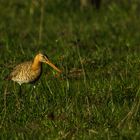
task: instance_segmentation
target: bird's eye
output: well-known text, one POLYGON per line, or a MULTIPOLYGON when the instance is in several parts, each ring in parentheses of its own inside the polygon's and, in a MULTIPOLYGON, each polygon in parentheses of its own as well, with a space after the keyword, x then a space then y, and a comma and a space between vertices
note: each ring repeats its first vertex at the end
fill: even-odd
POLYGON ((46 54, 44 55, 45 59, 49 59, 47 55, 46 54))
POLYGON ((43 59, 47 60, 47 57, 43 55, 43 59))
POLYGON ((45 59, 46 58, 43 54, 43 58, 45 59))

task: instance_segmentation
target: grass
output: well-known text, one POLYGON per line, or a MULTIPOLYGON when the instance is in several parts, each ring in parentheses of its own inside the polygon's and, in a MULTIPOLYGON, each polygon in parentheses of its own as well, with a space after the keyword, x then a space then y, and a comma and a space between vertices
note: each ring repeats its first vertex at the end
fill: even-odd
POLYGON ((0 139, 79 139, 136 139, 140 139, 140 87, 139 83, 140 79, 140 46, 139 37, 140 23, 138 10, 140 5, 139 1, 137 0, 130 4, 124 0, 116 2, 114 1, 108 4, 104 3, 99 11, 91 7, 82 10, 78 7, 78 3, 56 1, 55 4, 50 0, 46 1, 23 1, 14 0, 10 2, 1 0, 0 9, 0 59, 0 139), (4 79, 9 73, 15 65, 23 61, 32 59, 36 53, 41 50, 46 53, 49 57, 59 68, 63 70, 63 74, 56 79, 55 72, 47 66, 43 64, 43 73, 39 81, 35 84, 36 88, 31 84, 26 84, 22 85, 20 94, 19 86, 11 81, 5 81, 4 79))

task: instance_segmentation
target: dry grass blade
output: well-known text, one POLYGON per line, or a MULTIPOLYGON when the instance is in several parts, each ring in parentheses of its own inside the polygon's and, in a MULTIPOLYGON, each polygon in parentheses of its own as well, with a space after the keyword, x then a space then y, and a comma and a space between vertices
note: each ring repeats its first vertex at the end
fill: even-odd
POLYGON ((70 78, 80 78, 83 74, 83 70, 81 69, 75 68, 73 68, 69 71, 68 76, 70 78))
POLYGON ((121 128, 121 127, 124 123, 128 121, 129 130, 130 128, 131 130, 132 119, 134 116, 135 118, 137 114, 140 106, 140 97, 139 99, 138 94, 140 90, 140 88, 139 88, 136 94, 135 99, 134 105, 133 105, 131 109, 128 113, 120 122, 117 127, 120 128, 121 128))

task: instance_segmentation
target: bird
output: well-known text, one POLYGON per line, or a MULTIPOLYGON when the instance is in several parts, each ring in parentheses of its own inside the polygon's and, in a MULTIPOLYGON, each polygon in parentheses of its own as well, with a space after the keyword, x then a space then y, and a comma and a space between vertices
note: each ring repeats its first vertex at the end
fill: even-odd
POLYGON ((39 53, 36 55, 35 56, 33 60, 23 62, 19 64, 15 67, 14 66, 13 70, 6 79, 11 80, 18 83, 20 85, 22 85, 24 83, 31 83, 39 79, 40 76, 42 71, 42 63, 46 63, 47 64, 57 71, 57 72, 61 73, 62 71, 58 68, 48 59, 47 55, 41 54, 43 53, 39 53))

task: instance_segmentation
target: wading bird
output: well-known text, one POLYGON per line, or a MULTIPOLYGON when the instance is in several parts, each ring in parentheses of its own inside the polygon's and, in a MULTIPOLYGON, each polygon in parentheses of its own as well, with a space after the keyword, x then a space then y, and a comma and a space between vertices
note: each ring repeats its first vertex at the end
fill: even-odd
POLYGON ((61 73, 61 70, 56 67, 48 58, 47 56, 42 54, 43 53, 38 53, 35 57, 33 61, 32 60, 30 61, 24 62, 16 66, 7 78, 7 79, 12 80, 16 82, 20 85, 24 83, 28 83, 36 81, 40 76, 41 74, 42 69, 41 67, 41 63, 45 63, 49 65, 53 68, 60 73, 61 73))

